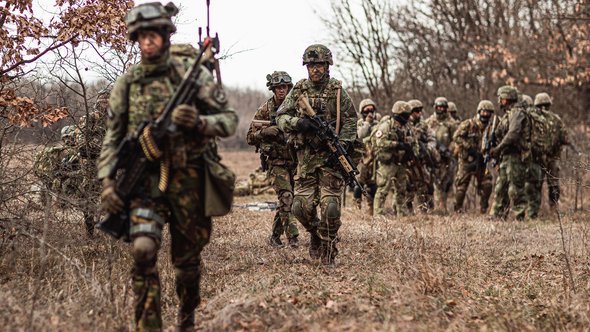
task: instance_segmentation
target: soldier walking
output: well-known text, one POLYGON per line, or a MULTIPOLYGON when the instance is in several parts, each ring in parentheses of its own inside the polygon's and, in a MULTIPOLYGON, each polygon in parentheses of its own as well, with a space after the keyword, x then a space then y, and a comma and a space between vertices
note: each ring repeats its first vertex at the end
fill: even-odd
POLYGON ((508 210, 507 204, 510 204, 513 215, 517 220, 524 220, 526 212, 527 202, 524 190, 527 173, 531 160, 531 144, 530 140, 531 134, 530 122, 526 110, 518 100, 518 90, 511 86, 503 86, 498 89, 498 103, 505 112, 496 131, 496 136, 499 144, 490 151, 491 158, 501 159, 498 177, 495 188, 495 199, 492 211, 492 215, 499 218, 505 218, 508 210))
MULTIPOLYGON (((377 187, 374 178, 375 163, 372 144, 371 146, 370 136, 378 124, 381 117, 377 111, 377 107, 374 101, 370 99, 365 99, 361 101, 359 106, 360 118, 357 122, 357 135, 359 140, 363 143, 364 149, 363 156, 358 166, 359 172, 359 182, 365 189, 369 195, 367 199, 369 214, 373 216, 373 206, 374 198, 377 187)), ((354 187, 354 199, 358 208, 361 209, 362 195, 361 187, 354 187)))
POLYGON ((486 169, 482 152, 484 133, 494 113, 494 106, 492 102, 488 100, 481 100, 477 108, 477 113, 474 117, 461 122, 453 137, 454 145, 459 161, 455 184, 456 189, 454 211, 460 213, 463 209, 463 203, 472 177, 475 177, 477 184, 477 191, 480 197, 480 212, 483 214, 487 212, 489 198, 492 191, 492 175, 486 169))
POLYGON ((290 135, 296 149, 298 163, 295 178, 295 190, 292 208, 293 214, 310 234, 310 242, 309 253, 312 258, 321 258, 322 264, 333 265, 337 253, 338 231, 341 225, 341 199, 345 185, 342 175, 332 165, 328 164, 330 153, 324 146, 324 142, 318 142, 315 134, 318 129, 316 124, 299 110, 299 104, 306 99, 318 116, 327 121, 339 137, 340 141, 351 150, 356 139, 356 111, 348 94, 342 87, 342 82, 330 77, 329 67, 333 64, 332 53, 325 45, 315 44, 306 48, 303 55, 303 65, 307 66, 308 78, 297 82, 279 109, 277 120, 279 128, 290 135), (316 209, 320 205, 320 217, 318 221, 316 209))
POLYGON ((376 178, 377 190, 375 196, 375 214, 380 215, 384 215, 384 207, 387 195, 393 188, 393 205, 398 216, 405 216, 409 214, 407 206, 407 168, 409 164, 415 157, 418 151, 418 147, 408 123, 411 112, 411 108, 409 104, 403 101, 398 101, 393 105, 392 112, 392 116, 379 124, 375 136, 375 144, 377 164, 377 171, 376 178))
MULTIPOLYGON (((234 134, 237 124, 237 116, 226 104, 226 96, 208 68, 201 65, 198 78, 199 88, 192 103, 179 105, 171 113, 172 123, 178 127, 178 135, 168 138, 163 147, 149 147, 160 151, 160 158, 148 165, 145 178, 133 192, 128 204, 124 203, 117 192, 111 170, 117 158, 117 147, 126 135, 133 135, 142 122, 157 118, 181 81, 189 64, 170 54, 170 35, 177 30, 171 19, 179 11, 171 2, 164 6, 157 1, 139 5, 131 9, 125 17, 129 39, 133 42, 138 42, 141 53, 141 62, 133 66, 115 82, 109 101, 110 109, 106 135, 98 162, 98 175, 103 187, 101 197, 103 209, 112 214, 127 212, 130 223, 131 251, 134 263, 132 272, 133 290, 135 297, 135 321, 139 331, 162 331, 160 280, 156 263, 157 255, 162 239, 162 230, 165 223, 169 224, 172 260, 176 274, 176 292, 179 298, 178 331, 194 331, 194 313, 200 301, 201 251, 209 241, 212 227, 211 217, 207 215, 204 201, 212 191, 204 182, 206 168, 210 160, 218 160, 214 137, 226 137, 234 134)), ((149 140, 150 126, 140 134, 143 139, 149 140)))
POLYGON ((435 194, 438 206, 442 213, 447 213, 447 202, 449 193, 452 191, 453 180, 455 175, 456 163, 450 152, 450 146, 457 122, 448 115, 448 100, 444 97, 437 97, 434 102, 434 108, 435 112, 429 118, 425 120, 426 123, 433 132, 437 140, 441 159, 436 177, 435 186, 435 194))
POLYGON ((281 234, 285 234, 291 247, 297 247, 299 234, 294 217, 291 212, 291 207, 293 200, 293 191, 296 163, 290 150, 286 137, 276 124, 276 112, 293 86, 291 77, 285 71, 276 71, 267 76, 267 87, 274 95, 259 107, 249 128, 247 135, 247 144, 256 146, 260 152, 263 163, 263 170, 268 171, 274 189, 278 197, 278 209, 273 221, 272 231, 269 241, 273 247, 282 247, 281 234), (257 126, 257 121, 268 121, 268 125, 257 126))

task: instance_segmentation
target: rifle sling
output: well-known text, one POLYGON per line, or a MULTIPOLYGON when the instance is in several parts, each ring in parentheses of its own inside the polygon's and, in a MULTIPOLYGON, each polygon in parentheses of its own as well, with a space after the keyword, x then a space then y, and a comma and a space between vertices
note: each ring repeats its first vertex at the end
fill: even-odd
POLYGON ((336 134, 339 135, 340 133, 340 125, 341 111, 340 107, 341 93, 341 89, 340 87, 337 91, 336 108, 336 134))

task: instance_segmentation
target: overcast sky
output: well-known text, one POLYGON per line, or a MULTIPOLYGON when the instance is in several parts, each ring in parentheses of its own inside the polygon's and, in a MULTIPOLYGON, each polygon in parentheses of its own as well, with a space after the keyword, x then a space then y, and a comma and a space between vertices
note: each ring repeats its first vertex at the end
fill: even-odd
MULTIPOLYGON (((222 53, 235 54, 221 62, 221 69, 224 85, 266 89, 266 75, 275 70, 286 70, 296 81, 307 76, 306 71, 301 62, 303 51, 309 45, 315 43, 325 43, 329 35, 313 9, 324 11, 329 7, 329 1, 295 0, 211 0, 210 16, 211 22, 211 33, 219 32, 222 53)), ((196 44, 198 37, 197 28, 206 25, 206 0, 175 0, 174 3, 182 9, 178 21, 178 32, 172 37, 172 42, 188 42, 196 44)), ((151 2, 140 0, 136 4, 151 2)), ((160 1, 165 4, 169 1, 160 1)))

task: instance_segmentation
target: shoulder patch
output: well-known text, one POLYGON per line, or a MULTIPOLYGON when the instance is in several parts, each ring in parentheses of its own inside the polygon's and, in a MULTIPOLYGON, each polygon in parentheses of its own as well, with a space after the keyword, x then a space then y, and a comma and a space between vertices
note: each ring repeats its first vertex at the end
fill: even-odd
POLYGON ((383 136, 383 132, 381 130, 377 130, 375 134, 376 137, 379 138, 383 136))

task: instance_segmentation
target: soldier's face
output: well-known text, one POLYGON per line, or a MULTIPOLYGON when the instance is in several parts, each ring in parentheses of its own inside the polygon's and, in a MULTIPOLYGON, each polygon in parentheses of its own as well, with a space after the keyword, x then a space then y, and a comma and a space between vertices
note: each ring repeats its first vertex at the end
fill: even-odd
POLYGON ((142 56, 149 58, 155 56, 159 54, 162 48, 163 44, 163 39, 161 35, 154 31, 148 30, 138 31, 138 40, 139 46, 142 56))
POLYGON ((289 90, 289 86, 286 84, 280 84, 274 88, 274 94, 276 99, 279 100, 284 100, 289 90))
POLYGON ((324 63, 311 63, 307 65, 307 69, 309 78, 312 82, 320 82, 326 72, 328 66, 324 63))

